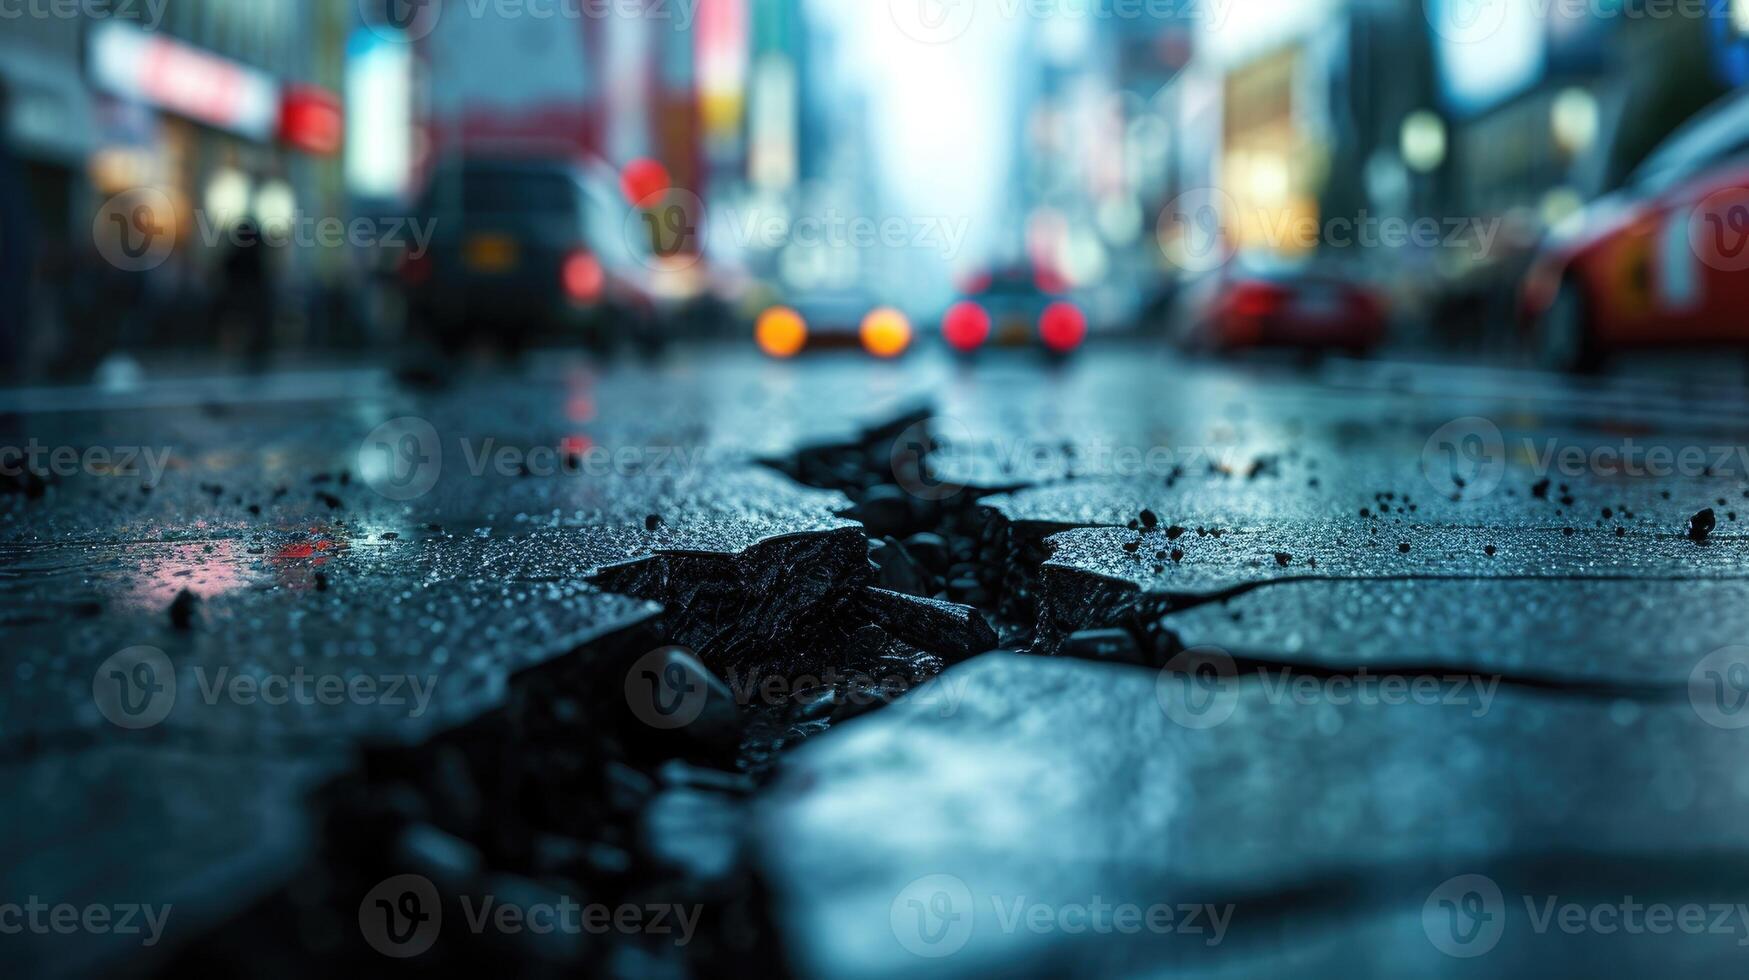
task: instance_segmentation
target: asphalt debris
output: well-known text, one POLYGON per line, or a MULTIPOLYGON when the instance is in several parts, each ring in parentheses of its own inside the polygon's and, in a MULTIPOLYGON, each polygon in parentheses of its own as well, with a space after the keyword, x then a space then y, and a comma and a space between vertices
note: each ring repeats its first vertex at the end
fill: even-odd
POLYGON ((1708 508, 1697 513, 1691 517, 1688 533, 1688 537, 1696 543, 1702 543, 1706 542, 1718 524, 1714 509, 1708 508))

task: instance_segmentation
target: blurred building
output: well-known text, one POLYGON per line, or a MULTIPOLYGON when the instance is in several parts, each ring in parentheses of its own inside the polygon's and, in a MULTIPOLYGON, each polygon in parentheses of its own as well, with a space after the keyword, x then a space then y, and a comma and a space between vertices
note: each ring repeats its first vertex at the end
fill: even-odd
MULTIPOLYGON (((317 217, 347 217, 348 210, 339 159, 342 131, 340 100, 346 40, 358 17, 356 6, 341 0, 240 4, 215 0, 187 0, 165 7, 165 22, 148 29, 117 19, 93 20, 85 24, 87 62, 97 104, 98 144, 89 167, 96 193, 102 197, 144 184, 162 187, 180 207, 178 269, 193 287, 204 288, 225 248, 214 241, 213 231, 248 217, 265 226, 317 217)), ((348 260, 343 250, 298 247, 275 259, 286 289, 296 297, 339 285, 348 260)))
POLYGON ((97 145, 93 103, 83 73, 83 23, 77 18, 21 17, 7 21, 6 30, 0 34, 0 79, 5 80, 12 101, 8 130, 0 136, 21 162, 36 226, 35 237, 40 260, 62 268, 73 245, 76 215, 89 214, 86 165, 97 145))
MULTIPOLYGON (((213 0, 181 0, 162 6, 163 22, 151 21, 148 5, 75 4, 7 20, 0 42, 0 71, 18 94, 8 144, 26 160, 30 194, 38 225, 34 333, 27 355, 49 361, 82 358, 82 349, 210 339, 196 335, 210 325, 204 314, 229 244, 223 231, 236 221, 289 222, 301 215, 346 215, 346 202, 338 161, 342 112, 339 96, 346 38, 359 13, 348 0, 286 0, 245 4, 213 0), (144 186, 164 191, 175 209, 175 248, 165 262, 147 272, 126 274, 105 265, 95 246, 93 227, 103 201, 144 186)), ((347 261, 337 250, 287 249, 275 259, 273 288, 283 297, 284 326, 315 321, 324 296, 343 286, 347 261)))
POLYGON ((1694 16, 1694 6, 1658 7, 1605 0, 1599 3, 1541 10, 1509 8, 1487 44, 1472 44, 1462 31, 1446 28, 1435 6, 1433 41, 1439 82, 1437 110, 1449 131, 1449 152, 1426 168, 1437 210, 1500 223, 1497 245, 1486 255, 1442 254, 1441 320, 1476 335, 1509 333, 1514 289, 1542 233, 1590 199, 1619 186, 1657 144, 1731 84, 1728 51, 1736 42, 1736 33, 1720 33, 1728 0, 1716 0, 1709 16, 1694 16))
POLYGON ((1492 51, 1449 41, 1439 45, 1442 105, 1452 121, 1452 153, 1445 186, 1451 205, 1481 213, 1499 213, 1515 208, 1531 209, 1544 222, 1556 220, 1586 199, 1618 185, 1656 143, 1721 92, 1726 83, 1714 66, 1709 36, 1716 18, 1634 15, 1621 3, 1604 3, 1542 18, 1516 15, 1499 30, 1505 41, 1492 51))

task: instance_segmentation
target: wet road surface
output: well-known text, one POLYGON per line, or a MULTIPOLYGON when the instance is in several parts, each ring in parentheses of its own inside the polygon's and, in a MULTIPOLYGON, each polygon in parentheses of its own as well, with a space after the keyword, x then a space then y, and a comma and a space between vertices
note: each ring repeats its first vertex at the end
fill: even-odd
POLYGON ((1671 377, 1575 382, 1514 370, 1333 361, 1314 368, 1182 362, 1150 349, 1109 349, 1069 362, 822 359, 778 364, 716 350, 687 350, 660 366, 544 360, 427 389, 372 370, 162 381, 133 389, 8 392, 0 407, 8 474, 0 478, 0 629, 5 635, 1 894, 75 907, 168 906, 160 934, 42 928, 0 937, 0 951, 25 973, 147 973, 280 962, 300 973, 515 966, 522 973, 718 972, 777 959, 803 975, 1139 973, 1530 974, 1558 964, 1637 973, 1741 964, 1749 913, 1733 928, 1565 929, 1544 910, 1644 904, 1731 912, 1749 877, 1741 751, 1748 715, 1749 402, 1735 385, 1671 377), (697 912, 691 928, 531 929, 469 918, 481 895, 524 910, 564 904, 697 912))

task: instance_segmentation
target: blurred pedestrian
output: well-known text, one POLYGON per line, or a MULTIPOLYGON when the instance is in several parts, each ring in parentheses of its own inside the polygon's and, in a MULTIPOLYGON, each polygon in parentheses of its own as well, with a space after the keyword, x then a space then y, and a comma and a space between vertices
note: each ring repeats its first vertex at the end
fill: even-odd
POLYGON ((0 366, 0 372, 13 373, 19 369, 25 350, 34 268, 34 219, 23 171, 13 155, 10 143, 11 109, 10 94, 4 79, 0 76, 0 366))
POLYGON ((271 346, 274 318, 269 265, 269 245, 264 241, 262 227, 252 219, 244 219, 233 231, 230 251, 224 257, 221 270, 223 279, 218 296, 216 322, 224 335, 240 334, 246 365, 252 369, 262 368, 271 346))

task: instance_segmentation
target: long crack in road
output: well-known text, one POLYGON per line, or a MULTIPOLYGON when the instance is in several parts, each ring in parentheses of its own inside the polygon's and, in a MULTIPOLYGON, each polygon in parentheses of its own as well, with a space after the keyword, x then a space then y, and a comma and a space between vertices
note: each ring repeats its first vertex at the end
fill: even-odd
MULTIPOLYGON (((906 386, 858 368, 789 388, 731 373, 706 397, 687 370, 609 381, 564 374, 532 389, 483 381, 432 395, 381 388, 310 401, 301 415, 242 397, 141 412, 110 405, 11 417, 9 426, 36 438, 166 447, 154 479, 12 480, 0 524, 1 630, 20 655, 0 700, 0 759, 11 787, 0 840, 9 891, 93 901, 161 894, 178 915, 157 969, 233 969, 277 955, 348 975, 391 962, 368 921, 370 896, 410 875, 434 890, 448 922, 463 923, 473 895, 697 910, 683 944, 670 935, 441 929, 420 940, 454 970, 730 973, 752 956, 780 957, 803 975, 892 975, 930 966, 896 918, 918 881, 947 882, 980 912, 1018 894, 1059 907, 1080 897, 1236 910, 1225 960, 1178 934, 1091 948, 1069 935, 1010 929, 983 913, 953 941, 986 968, 1031 975, 1173 962, 1200 972, 1335 967, 1331 933, 1366 938, 1391 970, 1426 969, 1419 901, 1444 878, 1471 871, 1528 892, 1549 881, 1693 900, 1749 884, 1740 812, 1749 795, 1725 732, 1689 704, 1695 665, 1744 635, 1743 474, 1709 467, 1676 477, 1549 475, 1537 445, 1594 445, 1659 407, 1612 405, 1607 393, 1542 404, 1462 379, 1433 395, 1381 368, 1242 390, 1230 376, 1137 358, 1054 375, 948 377, 923 369, 906 386), (1477 415, 1513 420, 1485 485, 1459 476, 1428 434, 1477 415), (1436 705, 1332 701, 1296 711, 1292 685, 1365 687, 1384 679, 1445 692, 1436 705), (145 718, 101 692, 112 676, 158 681, 145 718), (446 461, 411 493, 402 448, 428 460, 427 432, 446 461), (1201 703, 1177 678, 1225 680, 1201 703), (1649 841, 1683 841, 1680 853, 1650 856, 1649 841), (395 479, 367 468, 383 445, 395 479), (805 418, 779 434, 759 419, 805 418)), ((1647 940, 1610 955, 1705 969, 1733 951, 1647 940)), ((115 944, 67 945, 37 936, 39 963, 96 970, 116 962, 115 944)), ((1722 402, 1695 416, 1729 430, 1749 407, 1722 402)), ((1648 445, 1719 439, 1645 425, 1648 445)), ((1556 943, 1533 957, 1602 955, 1556 943)))

